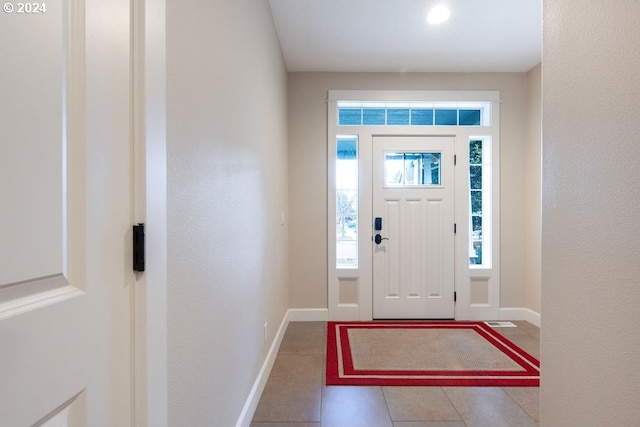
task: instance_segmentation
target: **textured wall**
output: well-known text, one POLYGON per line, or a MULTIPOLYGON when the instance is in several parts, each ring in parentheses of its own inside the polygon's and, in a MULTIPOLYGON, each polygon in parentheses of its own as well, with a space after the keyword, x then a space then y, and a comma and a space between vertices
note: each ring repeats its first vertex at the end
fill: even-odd
POLYGON ((501 272, 501 307, 525 307, 524 271, 525 243, 525 198, 524 194, 525 164, 525 148, 527 137, 527 73, 430 74, 394 73, 289 73, 289 169, 291 222, 290 257, 291 306, 297 308, 310 308, 327 307, 327 109, 326 102, 328 89, 496 90, 500 90, 502 99, 501 110, 501 243, 502 247, 501 272))
POLYGON ((538 65, 527 73, 528 103, 528 134, 525 150, 525 307, 540 314, 541 284, 541 154, 542 131, 541 114, 541 99, 542 95, 541 80, 541 65, 538 65))
POLYGON ((543 177, 542 200, 542 306, 543 325, 541 340, 542 373, 541 392, 541 426, 639 426, 640 354, 640 278, 640 191, 638 184, 640 157, 640 122, 638 114, 640 101, 640 1, 619 1, 583 0, 569 2, 562 0, 544 0, 543 61, 543 177))
POLYGON ((267 1, 237 0, 198 1, 194 0, 167 0, 167 102, 168 284, 168 366, 169 422, 171 426, 234 426, 270 344, 288 306, 287 253, 287 225, 281 225, 281 216, 287 209, 286 73, 267 1), (263 325, 269 321, 269 338, 265 344, 263 325))

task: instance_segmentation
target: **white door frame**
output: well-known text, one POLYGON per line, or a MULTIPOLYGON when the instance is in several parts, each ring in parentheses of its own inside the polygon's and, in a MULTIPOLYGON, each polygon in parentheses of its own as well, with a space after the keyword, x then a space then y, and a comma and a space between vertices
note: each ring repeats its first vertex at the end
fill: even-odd
POLYGON ((500 95, 498 91, 440 91, 330 90, 328 94, 328 148, 327 181, 328 195, 327 205, 328 257, 328 308, 330 320, 371 320, 373 300, 372 279, 372 184, 372 141, 374 136, 401 136, 405 135, 426 136, 455 136, 455 152, 457 156, 456 176, 455 217, 457 232, 455 239, 455 288, 457 295, 455 314, 456 320, 486 320, 500 318, 500 169, 500 113, 499 109, 500 95), (337 105, 339 101, 368 102, 488 102, 491 106, 491 123, 485 126, 338 126, 337 105), (469 253, 468 238, 469 234, 468 159, 469 141, 472 136, 482 136, 491 140, 492 188, 492 243, 492 263, 490 268, 473 268, 469 266, 469 253), (358 178, 359 182, 358 223, 358 268, 336 268, 336 181, 336 139, 338 135, 356 136, 358 140, 358 178))
POLYGON ((144 273, 137 273, 134 289, 134 366, 135 426, 164 427, 168 425, 167 402, 167 255, 166 176, 166 33, 165 0, 133 0, 132 5, 132 30, 134 129, 134 220, 146 224, 146 268, 144 273))

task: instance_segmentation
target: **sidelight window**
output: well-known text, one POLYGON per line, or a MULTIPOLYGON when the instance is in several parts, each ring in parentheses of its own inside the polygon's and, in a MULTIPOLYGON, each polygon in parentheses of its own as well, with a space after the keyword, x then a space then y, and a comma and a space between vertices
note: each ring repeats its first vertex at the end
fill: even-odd
POLYGON ((469 220, 470 224, 469 249, 469 260, 470 266, 479 267, 490 267, 491 217, 491 184, 490 141, 489 137, 477 138, 472 137, 469 142, 469 220))
POLYGON ((358 161, 358 136, 337 136, 336 167, 336 268, 358 268, 358 263, 358 161))

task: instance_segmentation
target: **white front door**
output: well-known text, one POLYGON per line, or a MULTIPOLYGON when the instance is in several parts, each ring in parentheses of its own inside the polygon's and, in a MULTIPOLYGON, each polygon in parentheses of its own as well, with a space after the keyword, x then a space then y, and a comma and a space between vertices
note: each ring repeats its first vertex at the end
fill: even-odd
POLYGON ((454 137, 389 137, 375 136, 373 140, 373 200, 374 234, 373 249, 373 317, 377 319, 387 318, 454 318, 454 137))
POLYGON ((124 0, 57 0, 24 4, 8 0, 0 14, 0 220, 0 426, 132 426, 132 294, 131 227, 132 217, 130 1, 124 0))

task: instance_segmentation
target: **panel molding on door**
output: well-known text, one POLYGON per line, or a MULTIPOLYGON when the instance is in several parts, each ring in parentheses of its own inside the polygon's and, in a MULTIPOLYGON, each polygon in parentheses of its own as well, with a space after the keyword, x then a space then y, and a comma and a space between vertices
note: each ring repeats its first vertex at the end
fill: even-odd
MULTIPOLYGON (((24 99, 24 89, 6 78, 3 89, 9 99, 23 98, 19 104, 2 103, 3 132, 24 137, 14 141, 10 151, 6 149, 0 161, 0 184, 8 190, 3 192, 3 208, 0 212, 0 233, 11 245, 0 245, 0 258, 3 264, 0 270, 0 320, 83 294, 86 244, 84 237, 85 211, 77 208, 85 205, 84 89, 84 2, 79 0, 64 2, 61 12, 52 4, 48 5, 50 14, 63 16, 59 23, 51 18, 49 28, 44 26, 48 41, 43 43, 42 34, 33 31, 30 38, 21 38, 21 48, 33 52, 22 65, 20 81, 39 82, 37 99, 24 99), (57 48, 60 53, 57 57, 47 54, 47 50, 57 48), (10 191, 18 187, 21 191, 10 191)), ((23 21, 7 19, 6 25, 24 26, 23 21)))
MULTIPOLYGON (((388 137, 376 136, 373 143, 373 217, 382 217, 382 235, 385 239, 378 243, 373 242, 373 318, 454 318, 454 237, 453 233, 454 213, 454 176, 453 167, 454 137, 388 137), (437 159, 437 165, 433 180, 427 165, 421 164, 419 172, 413 160, 410 166, 411 179, 392 180, 385 176, 385 159, 422 159, 426 157, 437 159)), ((396 174, 405 172, 394 170, 396 174)))

